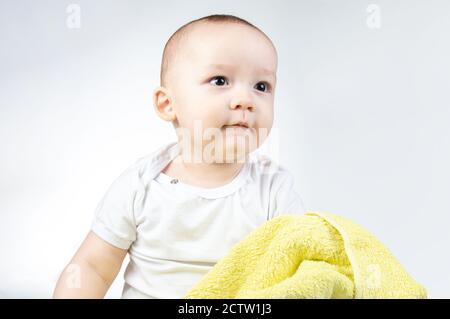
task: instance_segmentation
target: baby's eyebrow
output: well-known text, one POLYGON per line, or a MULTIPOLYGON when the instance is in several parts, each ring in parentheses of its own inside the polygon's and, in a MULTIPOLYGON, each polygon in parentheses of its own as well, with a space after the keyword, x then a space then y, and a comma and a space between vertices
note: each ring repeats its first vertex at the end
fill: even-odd
MULTIPOLYGON (((232 70, 237 68, 237 66, 224 64, 210 64, 206 67, 209 69, 232 70)), ((263 68, 259 68, 259 72, 262 74, 274 77, 276 79, 275 72, 269 69, 262 67, 263 68)))

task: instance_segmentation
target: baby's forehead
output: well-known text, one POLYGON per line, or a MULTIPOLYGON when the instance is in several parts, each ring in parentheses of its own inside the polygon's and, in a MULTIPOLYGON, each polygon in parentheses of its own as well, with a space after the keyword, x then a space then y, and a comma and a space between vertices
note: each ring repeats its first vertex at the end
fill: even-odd
POLYGON ((181 39, 182 42, 178 48, 177 54, 184 55, 191 58, 189 62, 203 65, 222 66, 230 63, 226 61, 234 60, 239 64, 239 59, 243 57, 248 57, 254 60, 261 58, 266 61, 269 65, 277 61, 277 54, 276 49, 271 40, 264 34, 252 27, 235 23, 218 24, 216 23, 202 23, 192 30, 181 39))
POLYGON ((203 21, 189 27, 182 38, 193 44, 210 44, 217 45, 217 43, 227 43, 227 40, 233 40, 237 42, 244 42, 250 39, 255 42, 268 45, 276 51, 275 45, 273 43, 270 38, 257 28, 240 23, 232 22, 213 22, 203 21))

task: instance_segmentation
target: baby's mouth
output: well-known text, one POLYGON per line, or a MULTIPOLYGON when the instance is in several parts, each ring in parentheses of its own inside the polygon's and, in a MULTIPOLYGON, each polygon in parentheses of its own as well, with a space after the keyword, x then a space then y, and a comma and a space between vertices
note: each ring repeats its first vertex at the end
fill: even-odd
POLYGON ((246 129, 249 128, 243 125, 224 125, 223 128, 239 128, 246 129))
POLYGON ((248 125, 247 121, 238 121, 230 125, 225 125, 221 128, 237 128, 248 129, 249 127, 249 123, 248 125))
POLYGON ((227 128, 244 129, 248 129, 249 127, 248 123, 244 121, 240 121, 231 125, 224 125, 223 128, 227 128))

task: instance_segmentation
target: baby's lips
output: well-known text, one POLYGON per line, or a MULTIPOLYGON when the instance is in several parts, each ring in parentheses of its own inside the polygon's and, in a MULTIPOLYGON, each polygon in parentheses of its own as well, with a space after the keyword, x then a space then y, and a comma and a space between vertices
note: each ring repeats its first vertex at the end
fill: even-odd
POLYGON ((226 125, 223 127, 241 127, 248 128, 250 127, 248 123, 244 121, 241 121, 234 123, 230 125, 226 125))
POLYGON ((228 128, 235 129, 240 129, 247 130, 248 128, 249 127, 238 125, 227 125, 222 128, 226 129, 228 128))

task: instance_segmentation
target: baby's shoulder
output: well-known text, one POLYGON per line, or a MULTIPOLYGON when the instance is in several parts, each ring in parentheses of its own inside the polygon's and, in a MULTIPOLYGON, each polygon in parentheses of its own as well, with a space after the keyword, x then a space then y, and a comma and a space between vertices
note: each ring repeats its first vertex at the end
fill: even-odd
POLYGON ((138 191, 145 191, 150 182, 154 179, 161 170, 162 167, 167 160, 166 145, 165 147, 157 149, 145 155, 138 158, 123 170, 116 179, 114 183, 127 186, 129 190, 138 191))
POLYGON ((175 141, 170 143, 166 144, 139 158, 130 166, 126 169, 130 175, 132 175, 142 183, 147 184, 157 176, 161 171, 170 161, 175 155, 177 151, 177 145, 175 141))

